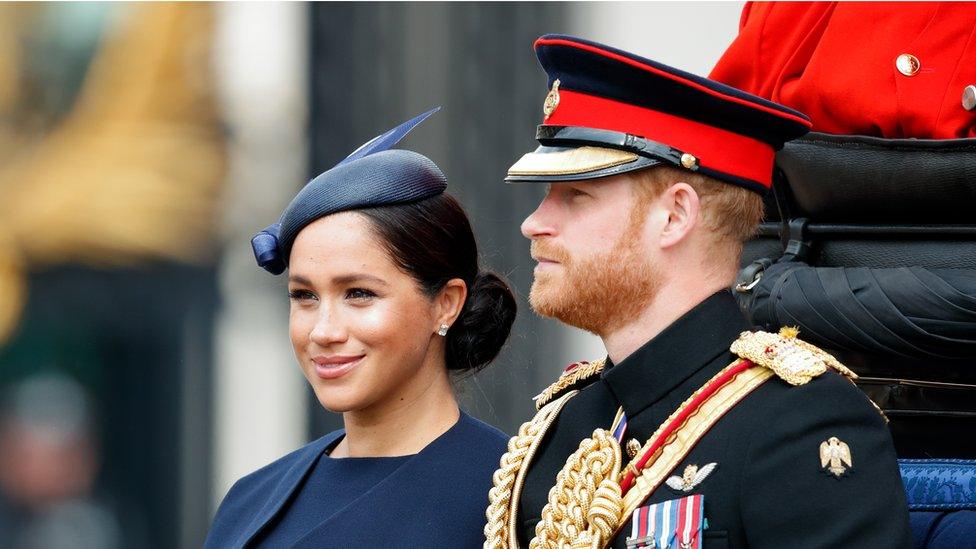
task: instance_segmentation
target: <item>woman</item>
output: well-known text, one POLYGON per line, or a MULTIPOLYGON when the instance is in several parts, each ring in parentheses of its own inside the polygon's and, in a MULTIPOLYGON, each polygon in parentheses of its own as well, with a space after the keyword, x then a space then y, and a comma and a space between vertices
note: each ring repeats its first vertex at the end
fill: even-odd
POLYGON ((487 491, 508 437, 460 411, 452 391, 449 374, 476 371, 494 359, 508 335, 515 313, 515 301, 507 285, 493 274, 479 271, 476 246, 468 219, 455 199, 444 193, 446 178, 432 161, 414 152, 389 149, 433 110, 369 142, 338 165, 314 179, 292 201, 278 223, 261 232, 252 242, 259 264, 276 275, 288 270, 291 340, 301 369, 323 407, 343 415, 344 427, 239 480, 221 503, 205 546, 209 547, 481 547, 487 491))

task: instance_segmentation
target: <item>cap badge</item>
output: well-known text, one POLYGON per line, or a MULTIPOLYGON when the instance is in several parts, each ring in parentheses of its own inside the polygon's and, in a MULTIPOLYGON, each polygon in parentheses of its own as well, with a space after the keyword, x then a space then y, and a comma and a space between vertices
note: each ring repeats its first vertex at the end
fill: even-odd
POLYGON ((836 437, 832 437, 821 443, 819 449, 821 468, 838 478, 845 474, 852 465, 852 458, 849 446, 845 443, 836 437))
POLYGON ((556 79, 553 83, 551 88, 544 102, 543 110, 546 121, 556 109, 558 106, 560 99, 559 90, 560 80, 556 79))
POLYGON ((668 478, 666 482, 669 487, 675 490, 687 492, 692 490, 698 485, 717 467, 717 463, 709 463, 700 468, 696 465, 692 464, 686 467, 681 477, 675 475, 668 478))

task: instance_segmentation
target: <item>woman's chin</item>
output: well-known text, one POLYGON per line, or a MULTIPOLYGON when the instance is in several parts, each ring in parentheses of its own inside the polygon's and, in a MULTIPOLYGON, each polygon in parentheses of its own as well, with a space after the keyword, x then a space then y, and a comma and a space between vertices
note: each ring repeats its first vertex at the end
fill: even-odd
POLYGON ((317 399, 322 407, 331 412, 338 413, 343 413, 356 410, 364 407, 366 403, 360 396, 348 394, 344 391, 336 391, 329 388, 316 387, 315 391, 317 399))

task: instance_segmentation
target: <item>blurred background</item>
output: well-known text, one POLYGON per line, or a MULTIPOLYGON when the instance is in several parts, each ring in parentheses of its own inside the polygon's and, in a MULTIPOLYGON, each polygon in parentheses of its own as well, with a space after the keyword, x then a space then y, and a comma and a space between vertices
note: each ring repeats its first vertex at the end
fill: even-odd
POLYGON ((602 355, 600 341, 533 316, 525 301, 533 268, 518 225, 541 199, 541 189, 500 183, 507 166, 532 147, 547 85, 530 47, 537 36, 557 31, 602 41, 698 74, 706 74, 736 34, 741 3, 321 3, 124 4, 82 3, 0 4, 0 548, 177 548, 200 547, 217 504, 236 479, 341 424, 317 405, 295 364, 288 339, 286 283, 255 267, 249 237, 273 221, 302 184, 384 129, 438 104, 445 107, 402 144, 429 156, 443 168, 474 223, 485 265, 506 275, 519 295, 520 313, 509 345, 492 368, 457 385, 462 402, 473 414, 511 433, 533 410, 530 399, 568 363, 602 355))

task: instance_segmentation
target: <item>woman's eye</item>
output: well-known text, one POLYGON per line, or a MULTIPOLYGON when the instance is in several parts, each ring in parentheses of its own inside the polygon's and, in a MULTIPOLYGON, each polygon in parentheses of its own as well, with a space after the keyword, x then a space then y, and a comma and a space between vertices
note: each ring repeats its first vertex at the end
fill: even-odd
POLYGON ((346 298, 356 300, 367 300, 377 296, 375 293, 369 290, 361 288, 352 288, 346 291, 346 298))
POLYGON ((302 301, 315 299, 316 297, 313 293, 307 290, 290 290, 288 293, 290 299, 294 301, 302 301))

